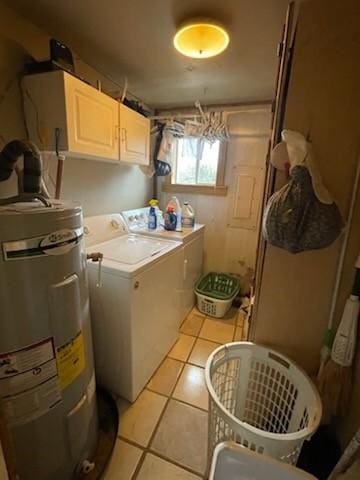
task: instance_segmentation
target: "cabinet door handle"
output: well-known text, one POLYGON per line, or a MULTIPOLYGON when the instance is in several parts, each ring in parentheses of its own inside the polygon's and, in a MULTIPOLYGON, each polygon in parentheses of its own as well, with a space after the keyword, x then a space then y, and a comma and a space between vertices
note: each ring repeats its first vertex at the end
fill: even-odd
POLYGON ((121 128, 121 138, 122 142, 126 142, 127 133, 125 128, 121 128))

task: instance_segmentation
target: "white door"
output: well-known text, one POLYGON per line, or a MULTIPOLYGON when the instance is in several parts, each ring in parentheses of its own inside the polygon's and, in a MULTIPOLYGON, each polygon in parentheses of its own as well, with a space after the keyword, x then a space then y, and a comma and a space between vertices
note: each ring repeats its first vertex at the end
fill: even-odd
POLYGON ((108 161, 119 161, 119 141, 118 137, 119 121, 119 103, 115 100, 74 77, 69 74, 64 75, 68 140, 68 151, 83 154, 88 158, 94 157, 101 158, 108 161))
POLYGON ((125 162, 144 165, 148 165, 150 160, 150 121, 142 115, 122 104, 120 104, 120 161, 125 162))

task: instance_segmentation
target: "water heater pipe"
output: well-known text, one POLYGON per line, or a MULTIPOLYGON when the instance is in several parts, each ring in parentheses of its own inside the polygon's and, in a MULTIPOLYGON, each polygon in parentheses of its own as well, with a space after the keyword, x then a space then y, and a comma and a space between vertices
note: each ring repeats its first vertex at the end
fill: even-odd
POLYGON ((65 156, 61 154, 57 154, 57 171, 56 175, 55 192, 55 199, 59 199, 61 195, 62 183, 64 166, 65 156))
POLYGON ((40 152, 36 146, 31 142, 27 140, 13 140, 5 145, 3 149, 0 153, 0 181, 5 181, 11 176, 16 164, 22 156, 24 159, 24 169, 22 189, 24 193, 40 193, 42 185, 42 164, 40 152))

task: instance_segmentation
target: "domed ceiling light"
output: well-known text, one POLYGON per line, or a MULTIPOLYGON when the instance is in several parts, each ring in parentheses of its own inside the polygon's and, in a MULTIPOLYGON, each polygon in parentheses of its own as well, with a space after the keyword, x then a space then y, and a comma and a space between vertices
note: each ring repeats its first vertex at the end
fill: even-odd
POLYGON ((182 24, 177 31, 173 39, 174 46, 181 54, 193 58, 207 58, 215 56, 223 52, 228 46, 230 39, 229 35, 223 26, 216 22, 211 20, 203 20, 195 19, 182 24))

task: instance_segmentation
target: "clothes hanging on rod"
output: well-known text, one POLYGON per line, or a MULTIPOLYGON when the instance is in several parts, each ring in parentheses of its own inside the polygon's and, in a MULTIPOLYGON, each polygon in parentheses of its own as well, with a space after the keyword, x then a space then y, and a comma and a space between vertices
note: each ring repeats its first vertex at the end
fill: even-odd
MULTIPOLYGON (((231 115, 242 113, 269 112, 271 108, 271 102, 265 102, 257 105, 255 104, 245 104, 223 105, 212 105, 208 107, 209 111, 216 112, 221 111, 223 115, 227 117, 231 115)), ((176 109, 172 111, 163 111, 163 113, 158 115, 154 115, 147 117, 151 120, 165 121, 170 120, 183 120, 187 119, 197 121, 201 120, 201 116, 200 112, 196 111, 187 112, 181 110, 177 112, 176 109)))
POLYGON ((164 133, 168 132, 174 136, 179 138, 188 137, 200 138, 211 143, 218 141, 227 141, 230 137, 226 119, 227 119, 226 113, 219 111, 204 112, 199 101, 195 101, 195 106, 198 110, 199 114, 180 115, 176 117, 178 120, 170 116, 165 123, 164 133), (183 117, 183 121, 179 120, 183 117))
POLYGON ((184 137, 184 123, 174 120, 170 120, 165 123, 164 130, 163 134, 170 134, 176 137, 180 138, 184 137))
POLYGON ((150 133, 152 138, 151 145, 150 164, 146 166, 141 165, 139 166, 142 172, 148 177, 159 176, 166 176, 171 174, 171 152, 173 136, 168 132, 164 132, 164 124, 158 123, 153 126, 150 133))

